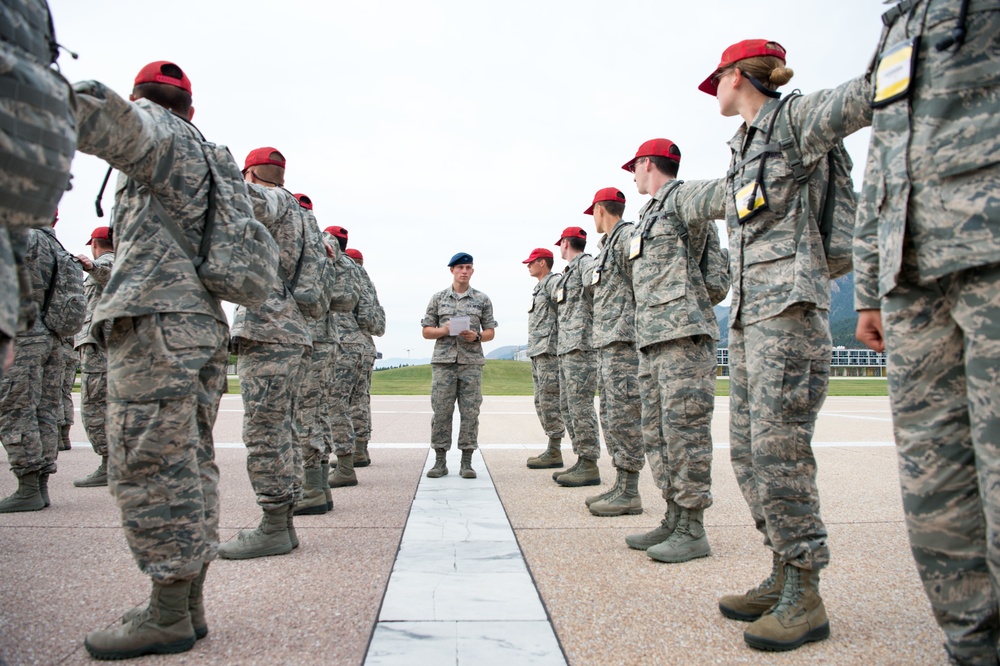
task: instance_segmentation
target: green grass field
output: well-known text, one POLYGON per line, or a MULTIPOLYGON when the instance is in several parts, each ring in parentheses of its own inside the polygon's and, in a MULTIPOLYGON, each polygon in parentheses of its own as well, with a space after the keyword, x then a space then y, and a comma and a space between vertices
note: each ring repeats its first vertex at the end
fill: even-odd
MULTIPOLYGON (((483 394, 501 396, 532 395, 531 364, 525 362, 488 360, 484 368, 483 379, 483 394)), ((376 395, 429 395, 431 382, 431 365, 420 365, 373 372, 371 394, 376 395)), ((831 379, 829 396, 887 396, 886 379, 831 379)), ((718 379, 716 395, 729 396, 729 379, 718 379)))

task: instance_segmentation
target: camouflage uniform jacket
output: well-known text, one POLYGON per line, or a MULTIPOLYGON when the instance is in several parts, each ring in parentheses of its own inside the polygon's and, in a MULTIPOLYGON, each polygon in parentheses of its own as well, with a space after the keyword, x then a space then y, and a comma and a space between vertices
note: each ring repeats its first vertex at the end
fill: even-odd
POLYGON ((603 236, 599 244, 600 250, 594 261, 593 277, 587 285, 593 296, 593 321, 592 340, 594 347, 601 348, 616 342, 634 343, 636 339, 635 300, 628 267, 629 246, 635 227, 633 223, 619 220, 611 231, 603 236))
POLYGON ((718 230, 713 220, 725 216, 723 195, 725 179, 706 181, 670 181, 664 184, 642 208, 636 234, 642 238, 641 254, 629 262, 632 284, 635 291, 637 336, 639 350, 656 343, 699 335, 706 335, 717 341, 719 337, 719 326, 704 281, 699 263, 707 244, 719 244, 718 230), (678 233, 679 225, 688 225, 688 241, 685 249, 678 233))
POLYGON ((878 309, 879 299, 897 286, 906 244, 912 243, 912 260, 921 281, 936 279, 964 269, 1000 262, 1000 204, 997 199, 1000 176, 1000 64, 995 47, 1000 29, 1000 4, 972 1, 967 25, 971 35, 960 47, 938 52, 934 46, 955 27, 956 2, 924 0, 897 18, 883 32, 879 51, 910 37, 922 35, 916 56, 916 73, 909 96, 874 111, 870 144, 855 233, 855 302, 857 309, 878 309), (971 39, 974 33, 991 37, 971 39))
POLYGON ((50 227, 29 230, 27 245, 24 262, 31 280, 31 299, 37 306, 39 315, 35 318, 33 327, 26 332, 26 336, 53 335, 44 324, 41 310, 47 290, 53 276, 52 270, 57 260, 56 249, 58 245, 54 238, 54 232, 50 227))
POLYGON ((362 265, 356 265, 361 284, 361 297, 354 311, 355 318, 365 339, 365 352, 375 356, 377 350, 374 343, 373 336, 384 336, 386 323, 384 310, 379 301, 376 289, 369 275, 362 265))
MULTIPOLYGON (((105 252, 95 259, 91 268, 85 271, 87 273, 84 283, 84 289, 86 300, 86 313, 83 327, 74 339, 74 349, 86 344, 104 344, 98 339, 90 335, 91 325, 93 314, 105 286, 110 278, 114 263, 114 252, 105 252)), ((103 340, 106 340, 110 330, 110 323, 106 321, 103 340)))
MULTIPOLYGON (((450 287, 433 295, 429 303, 424 317, 421 322, 421 327, 445 327, 454 316, 468 316, 470 320, 470 329, 477 332, 495 328, 498 324, 494 319, 493 307, 490 299, 486 294, 470 287, 462 294, 457 293, 450 287)), ((477 341, 467 342, 456 336, 447 335, 436 340, 431 363, 450 363, 484 365, 485 361, 481 343, 477 341)))
MULTIPOLYGON (((243 306, 236 306, 231 335, 255 341, 311 346, 311 338, 305 318, 284 281, 279 279, 275 285, 271 295, 259 309, 251 310, 243 306)), ((289 278, 293 275, 304 246, 304 224, 310 223, 298 201, 288 192, 282 188, 274 187, 270 188, 248 183, 248 189, 254 208, 255 217, 265 226, 277 242, 280 252, 279 271, 289 278)))
POLYGON ((337 297, 332 300, 328 317, 336 330, 341 344, 365 345, 365 337, 360 328, 355 313, 363 294, 360 274, 357 264, 347 255, 342 254, 337 262, 338 278, 342 282, 343 287, 337 297))
POLYGON ((558 334, 558 328, 556 308, 552 296, 554 288, 560 277, 559 273, 550 272, 537 283, 532 294, 532 304, 529 310, 529 335, 527 355, 530 359, 543 354, 555 355, 557 350, 558 334))
POLYGON ((149 200, 154 195, 195 249, 200 246, 206 216, 209 190, 209 168, 203 152, 201 134, 194 126, 163 107, 144 99, 129 103, 99 82, 76 83, 77 99, 76 113, 80 151, 100 157, 121 172, 116 191, 113 221, 116 263, 92 317, 92 325, 111 319, 159 313, 193 313, 209 315, 227 324, 219 299, 210 294, 201 282, 190 259, 157 217, 150 212, 149 200))
MULTIPOLYGON (((732 164, 726 186, 725 201, 731 259, 732 298, 730 321, 752 324, 777 315, 796 302, 812 303, 824 311, 830 308, 829 272, 816 221, 816 210, 811 212, 809 225, 798 245, 794 236, 801 209, 800 188, 781 152, 768 152, 765 159, 763 187, 768 207, 743 223, 738 220, 734 193, 756 181, 766 134, 779 100, 769 98, 749 125, 743 124, 729 143, 732 153, 732 164)), ((832 89, 815 92, 789 101, 794 133, 798 140, 805 168, 812 172, 810 200, 819 203, 819 189, 827 182, 828 164, 826 155, 838 140, 871 123, 870 87, 863 76, 832 89)))
POLYGON ((592 351, 593 302, 591 292, 584 287, 591 283, 594 261, 590 254, 581 253, 572 260, 557 281, 552 282, 553 288, 551 298, 556 304, 558 323, 557 355, 563 355, 575 350, 592 351))

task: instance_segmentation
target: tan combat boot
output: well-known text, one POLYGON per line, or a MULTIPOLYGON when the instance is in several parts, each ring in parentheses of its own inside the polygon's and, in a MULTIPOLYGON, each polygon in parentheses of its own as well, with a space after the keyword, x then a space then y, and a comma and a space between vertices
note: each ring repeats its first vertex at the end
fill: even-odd
POLYGON ((289 506, 286 515, 286 527, 288 534, 289 541, 293 550, 299 547, 299 541, 293 524, 294 506, 289 506))
POLYGON ((321 465, 321 478, 326 499, 328 511, 332 511, 334 507, 331 488, 329 484, 329 476, 330 466, 329 462, 323 462, 321 465))
POLYGON ((48 490, 48 482, 50 474, 45 472, 40 472, 38 478, 38 482, 39 492, 42 498, 44 507, 48 507, 51 505, 48 490))
POLYGON ((630 535, 625 538, 626 544, 631 548, 639 550, 646 550, 650 547, 664 542, 672 534, 676 527, 680 511, 680 506, 669 500, 663 519, 658 527, 646 533, 636 534, 630 535))
POLYGON ((101 462, 98 468, 93 472, 87 476, 73 481, 74 487, 102 487, 108 485, 107 464, 107 456, 102 456, 101 462))
MULTIPOLYGON (((188 598, 188 608, 191 618, 191 623, 197 640, 204 638, 209 633, 205 617, 203 601, 203 587, 209 564, 204 563, 198 576, 191 581, 188 598)), ((149 610, 149 604, 137 606, 123 614, 121 622, 125 624, 129 623, 138 615, 149 610)))
POLYGON ((435 449, 435 453, 436 457, 434 466, 427 472, 426 476, 430 478, 438 478, 448 474, 448 469, 446 463, 447 450, 443 449, 435 449))
POLYGON ((358 480, 354 470, 353 453, 342 455, 337 455, 337 468, 329 477, 329 483, 331 487, 346 487, 358 485, 358 480))
POLYGON ((623 472, 619 470, 623 480, 618 490, 589 506, 590 511, 593 515, 605 517, 641 514, 643 510, 638 490, 639 472, 623 472))
POLYGON ((614 494, 623 486, 626 474, 623 470, 616 468, 616 480, 610 488, 601 493, 589 496, 585 500, 585 504, 588 508, 593 504, 609 497, 614 494))
POLYGON ((72 446, 70 439, 70 431, 71 425, 59 425, 60 433, 60 437, 58 445, 58 451, 70 450, 72 446))
POLYGON ((564 464, 561 451, 561 438, 550 438, 548 442, 547 449, 538 456, 530 457, 527 461, 527 467, 530 469, 539 469, 562 468, 564 464))
POLYGON ((559 476, 573 472, 574 472, 578 469, 582 462, 582 458, 578 458, 576 462, 572 466, 565 470, 558 470, 552 473, 552 478, 555 482, 559 476))
POLYGON ((85 638, 85 647, 94 658, 105 660, 115 660, 133 658, 148 654, 169 654, 187 651, 195 645, 196 637, 188 608, 191 580, 187 580, 166 584, 154 583, 148 607, 136 614, 128 621, 111 629, 91 632, 85 638))
POLYGON ((679 563, 710 555, 711 551, 703 525, 703 509, 689 509, 680 507, 677 524, 674 530, 666 540, 661 543, 647 548, 646 552, 649 557, 658 561, 670 563, 679 563))
POLYGON ((784 582, 778 602, 771 611, 749 625, 744 633, 745 643, 756 649, 772 651, 786 651, 796 649, 805 643, 823 640, 830 636, 829 623, 824 604, 818 593, 819 581, 819 571, 802 569, 784 563, 784 582))
POLYGON ((460 477, 468 479, 472 479, 477 477, 476 471, 472 468, 471 463, 472 456, 474 452, 473 450, 463 450, 460 465, 460 477))
POLYGON ((223 559, 245 559, 286 554, 292 551, 293 547, 288 528, 291 520, 290 504, 265 508, 259 526, 253 530, 241 530, 235 539, 219 545, 219 557, 223 559))
POLYGON ((725 617, 736 620, 751 622, 759 618, 770 610, 779 600, 784 583, 784 568, 777 553, 772 553, 773 560, 771 573, 761 584, 741 595, 726 595, 719 600, 719 610, 725 617))
POLYGON ((578 462, 576 468, 561 475, 556 478, 556 482, 560 485, 568 487, 577 487, 597 485, 601 484, 600 473, 595 460, 583 459, 582 457, 578 462))
POLYGON ((369 453, 368 452, 368 440, 357 440, 355 445, 354 462, 354 467, 356 468, 369 466, 371 462, 369 453))
POLYGON ((294 504, 293 515, 321 515, 328 512, 324 483, 321 466, 314 468, 305 468, 304 473, 303 498, 294 504))
POLYGON ((47 506, 39 489, 39 472, 32 472, 18 477, 18 486, 14 493, 0 502, 0 513, 35 511, 43 509, 47 506))

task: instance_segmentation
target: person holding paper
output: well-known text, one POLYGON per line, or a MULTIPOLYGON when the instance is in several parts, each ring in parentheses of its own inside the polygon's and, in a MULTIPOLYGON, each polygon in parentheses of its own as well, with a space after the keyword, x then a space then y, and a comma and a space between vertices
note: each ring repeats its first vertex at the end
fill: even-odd
POLYGON ((470 287, 470 280, 474 271, 472 255, 460 251, 452 257, 448 264, 454 280, 451 287, 434 294, 421 321, 423 338, 436 341, 432 358, 432 385, 431 400, 433 409, 431 443, 436 455, 435 464, 427 474, 431 479, 447 475, 446 454, 451 447, 453 414, 456 401, 459 407, 460 423, 458 447, 462 452, 460 475, 464 478, 475 478, 476 474, 471 465, 471 458, 478 445, 478 420, 482 397, 482 367, 485 363, 481 343, 492 341, 497 323, 494 319, 492 303, 487 295, 470 287))

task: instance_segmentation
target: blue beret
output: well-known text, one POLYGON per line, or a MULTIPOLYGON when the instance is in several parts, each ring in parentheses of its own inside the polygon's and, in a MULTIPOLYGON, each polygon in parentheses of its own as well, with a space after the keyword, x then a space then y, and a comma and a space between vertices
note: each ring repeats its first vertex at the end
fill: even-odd
POLYGON ((448 264, 449 268, 459 264, 473 264, 473 257, 469 254, 464 252, 460 252, 453 255, 448 264))

